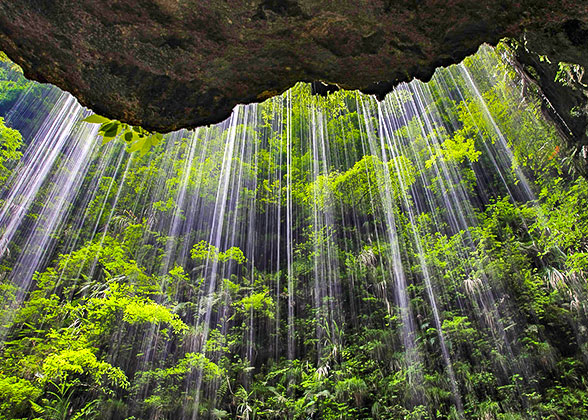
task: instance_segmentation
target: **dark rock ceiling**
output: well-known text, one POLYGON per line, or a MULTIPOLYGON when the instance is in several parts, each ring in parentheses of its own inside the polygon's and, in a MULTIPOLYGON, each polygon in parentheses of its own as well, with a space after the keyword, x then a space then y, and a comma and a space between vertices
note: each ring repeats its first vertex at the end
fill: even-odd
POLYGON ((585 66, 588 61, 588 0, 272 0, 0 0, 0 49, 23 68, 27 77, 43 82, 50 82, 74 94, 82 103, 100 114, 161 132, 218 122, 227 117, 236 104, 259 101, 284 91, 297 82, 318 80, 382 96, 400 82, 416 78, 427 80, 437 67, 457 62, 473 52, 484 42, 493 44, 504 37, 521 38, 524 33, 533 51, 548 55, 552 60, 577 62, 585 66))

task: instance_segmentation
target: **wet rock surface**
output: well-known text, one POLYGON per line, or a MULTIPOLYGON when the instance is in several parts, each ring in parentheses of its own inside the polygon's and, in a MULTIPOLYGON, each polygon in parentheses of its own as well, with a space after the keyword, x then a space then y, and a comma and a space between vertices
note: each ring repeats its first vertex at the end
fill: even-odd
POLYGON ((578 20, 569 20, 560 25, 551 25, 541 33, 528 33, 523 36, 521 42, 511 41, 513 54, 512 63, 515 69, 524 78, 523 89, 527 82, 534 84, 539 88, 542 99, 543 112, 554 122, 560 133, 567 139, 571 149, 571 155, 577 168, 584 176, 588 178, 588 75, 585 71, 588 66, 588 25, 578 20))
POLYGON ((56 85, 74 94, 82 103, 102 115, 161 132, 213 123, 225 119, 236 104, 260 101, 284 91, 299 81, 320 81, 348 89, 356 89, 382 97, 398 83, 415 78, 427 80, 437 67, 457 62, 475 51, 483 43, 495 43, 503 37, 520 38, 525 32, 538 53, 554 55, 553 60, 586 63, 588 1, 540 0, 502 1, 442 0, 337 0, 254 0, 250 1, 150 0, 0 0, 0 49, 23 68, 27 77, 56 85))

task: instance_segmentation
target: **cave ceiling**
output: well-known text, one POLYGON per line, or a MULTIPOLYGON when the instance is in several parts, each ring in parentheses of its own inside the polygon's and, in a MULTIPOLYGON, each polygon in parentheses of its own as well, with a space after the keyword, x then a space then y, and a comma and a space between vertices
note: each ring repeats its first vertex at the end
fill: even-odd
POLYGON ((21 66, 28 78, 54 84, 71 93, 83 104, 101 115, 162 132, 205 125, 225 119, 236 104, 258 102, 284 91, 299 81, 321 81, 347 89, 356 89, 382 97, 398 83, 416 78, 428 81, 436 68, 458 62, 476 51, 482 43, 494 44, 505 37, 523 40, 535 53, 548 55, 552 60, 586 64, 588 60, 588 1, 540 0, 410 0, 257 0, 247 1, 225 0, 0 0, 0 49, 21 66))

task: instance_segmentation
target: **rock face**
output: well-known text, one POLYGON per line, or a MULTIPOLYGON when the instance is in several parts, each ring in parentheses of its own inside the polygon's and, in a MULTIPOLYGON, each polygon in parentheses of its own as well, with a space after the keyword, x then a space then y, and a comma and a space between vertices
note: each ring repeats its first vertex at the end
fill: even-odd
POLYGON ((588 177, 588 75, 584 72, 588 67, 588 25, 578 20, 569 20, 560 25, 550 25, 542 33, 526 34, 523 43, 513 42, 514 66, 526 80, 537 85, 546 100, 542 100, 544 111, 548 114, 559 129, 560 133, 568 140, 577 168, 584 176, 588 177), (581 63, 581 67, 570 63, 581 63))
POLYGON ((0 0, 0 49, 23 68, 27 77, 57 85, 75 95, 82 103, 100 114, 162 132, 217 122, 227 117, 236 104, 259 101, 280 93, 299 81, 321 81, 382 96, 398 83, 413 78, 428 79, 436 67, 457 62, 475 51, 482 42, 494 43, 504 36, 519 37, 525 30, 535 38, 545 40, 539 49, 556 51, 562 59, 586 64, 585 47, 566 52, 565 46, 588 42, 584 26, 588 19, 588 0, 575 0, 234 0, 0 0))

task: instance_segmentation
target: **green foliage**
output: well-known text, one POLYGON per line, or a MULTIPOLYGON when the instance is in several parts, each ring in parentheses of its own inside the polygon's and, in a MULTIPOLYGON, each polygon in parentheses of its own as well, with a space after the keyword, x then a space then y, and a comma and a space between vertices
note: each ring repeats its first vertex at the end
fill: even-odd
POLYGON ((41 390, 28 380, 12 376, 8 376, 0 372, 0 418, 5 419, 14 419, 26 416, 30 409, 30 401, 38 398, 41 394, 41 390))
POLYGON ((145 410, 154 410, 161 413, 172 413, 181 406, 180 395, 186 396, 186 391, 181 385, 184 380, 189 376, 197 372, 207 381, 212 381, 220 379, 225 373, 218 365, 210 361, 207 357, 200 353, 187 353, 174 366, 167 368, 161 368, 139 372, 136 378, 132 394, 142 397, 140 403, 145 410))
POLYGON ((4 124, 4 120, 0 117, 0 183, 4 183, 10 175, 11 169, 14 165, 21 158, 22 154, 19 149, 22 147, 23 141, 21 134, 16 130, 9 128, 4 124))
POLYGON ((319 177, 312 185, 314 195, 323 200, 320 204, 321 208, 325 207, 324 197, 327 189, 333 196, 332 200, 346 204, 349 208, 362 209, 369 214, 372 210, 372 201, 379 200, 382 193, 389 187, 396 198, 400 197, 415 181, 415 168, 411 161, 405 156, 399 156, 386 163, 382 162, 377 156, 366 155, 351 168, 340 174, 334 174, 331 178, 319 177))
POLYGON ((51 384, 57 391, 49 391, 47 394, 53 398, 51 400, 43 399, 44 406, 32 402, 33 411, 44 416, 44 418, 52 420, 63 420, 70 419, 75 420, 89 418, 96 414, 95 406, 97 400, 90 401, 77 412, 72 412, 72 398, 76 383, 70 383, 62 382, 58 384, 51 382, 51 384))
POLYGON ((85 307, 90 311, 88 317, 93 321, 103 325, 108 322, 118 313, 122 312, 122 320, 132 325, 139 323, 149 323, 156 324, 160 323, 169 324, 175 333, 180 334, 188 330, 188 326, 175 314, 171 313, 169 309, 164 306, 155 303, 149 299, 136 294, 134 285, 122 285, 116 282, 112 282, 101 298, 91 298, 87 303, 85 307))
POLYGON ((126 388, 129 384, 126 376, 123 371, 110 365, 109 363, 99 361, 94 353, 88 348, 78 347, 78 348, 63 350, 57 353, 51 354, 45 359, 42 368, 43 381, 57 381, 60 383, 64 383, 72 379, 73 376, 82 375, 91 377, 95 383, 108 382, 115 386, 126 388))
MULTIPOLYGON (((24 279, 7 282, 16 257, 28 252, 20 241, 0 268, 3 343, 0 349, 0 418, 70 418, 391 419, 583 419, 587 417, 588 287, 588 183, 568 170, 567 150, 553 127, 542 119, 539 102, 521 95, 512 71, 492 53, 468 58, 462 66, 441 70, 428 86, 402 86, 382 102, 351 92, 340 91, 325 98, 312 96, 304 83, 254 109, 235 114, 236 125, 221 125, 184 135, 161 136, 95 115, 84 120, 97 125, 105 143, 121 137, 131 154, 122 153, 122 143, 104 146, 83 179, 83 191, 69 208, 55 247, 27 290, 24 279)), ((16 131, 0 125, 0 181, 6 180, 19 157, 22 140, 16 131)), ((24 86, 22 82, 0 85, 0 105, 24 86)), ((37 198, 31 220, 46 203, 37 198)))
POLYGON ((192 259, 202 262, 209 261, 213 262, 217 261, 223 263, 229 261, 233 261, 239 264, 243 264, 247 261, 242 251, 237 247, 232 247, 223 252, 218 250, 218 248, 204 240, 194 245, 190 253, 192 259))
POLYGON ((275 315, 275 305, 273 299, 269 294, 268 290, 262 291, 264 292, 254 293, 245 297, 234 303, 236 309, 245 313, 253 312, 261 314, 271 319, 273 319, 275 315))
POLYGON ((456 132, 454 136, 446 138, 442 143, 438 154, 433 154, 431 158, 426 161, 426 166, 430 167, 437 159, 441 158, 445 161, 463 163, 466 159, 470 162, 477 162, 481 152, 476 150, 474 140, 473 138, 466 138, 462 132, 456 132))
POLYGON ((81 121, 94 124, 100 124, 98 132, 103 138, 103 145, 120 136, 127 144, 129 152, 133 153, 138 151, 142 156, 149 152, 151 148, 160 144, 163 139, 163 135, 159 133, 151 133, 140 127, 134 127, 116 120, 113 120, 94 114, 87 117, 81 121))

